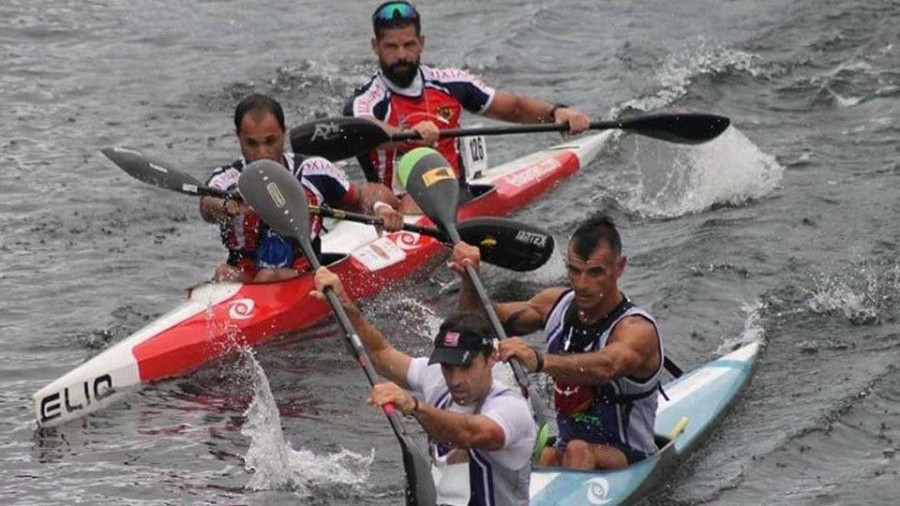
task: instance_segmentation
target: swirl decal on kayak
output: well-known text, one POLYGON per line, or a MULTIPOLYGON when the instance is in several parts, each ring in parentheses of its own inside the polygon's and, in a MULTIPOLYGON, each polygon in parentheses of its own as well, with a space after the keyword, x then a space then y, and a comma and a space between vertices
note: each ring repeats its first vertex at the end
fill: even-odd
POLYGON ((404 231, 400 231, 393 234, 392 240, 402 249, 407 250, 413 249, 417 247, 419 242, 420 234, 414 232, 404 231))
POLYGON ((249 319, 252 315, 255 308, 255 302, 251 299, 239 299, 232 302, 229 306, 229 317, 232 319, 242 320, 243 319, 249 319))
POLYGON ((610 503, 612 499, 609 495, 609 483, 607 479, 600 477, 589 479, 585 484, 587 485, 587 498, 590 504, 595 505, 602 505, 610 503))

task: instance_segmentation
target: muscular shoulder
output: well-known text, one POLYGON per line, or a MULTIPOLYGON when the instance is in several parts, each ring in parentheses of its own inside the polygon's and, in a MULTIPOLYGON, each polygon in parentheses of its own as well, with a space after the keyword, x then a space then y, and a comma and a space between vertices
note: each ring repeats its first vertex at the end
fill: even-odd
POLYGON ((632 334, 646 335, 655 339, 657 332, 656 327, 650 319, 640 314, 633 314, 623 318, 617 325, 615 329, 632 334))
POLYGON ((659 363, 659 337, 656 325, 648 319, 640 315, 632 315, 624 318, 617 324, 610 337, 610 343, 617 343, 626 346, 643 358, 641 370, 655 370, 659 363))

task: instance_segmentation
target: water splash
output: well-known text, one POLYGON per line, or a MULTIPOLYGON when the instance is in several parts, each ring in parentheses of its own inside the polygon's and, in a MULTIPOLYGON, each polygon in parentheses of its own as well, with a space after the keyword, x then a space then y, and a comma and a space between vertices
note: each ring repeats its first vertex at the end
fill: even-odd
POLYGON ((715 141, 698 146, 684 147, 653 141, 632 139, 634 146, 629 163, 635 184, 620 187, 626 194, 616 198, 627 212, 647 217, 667 218, 700 212, 716 206, 737 205, 767 196, 775 190, 781 180, 784 169, 773 156, 763 152, 739 130, 732 126, 715 141))
POLYGON ((765 344, 765 330, 761 322, 762 314, 764 306, 761 300, 756 302, 744 304, 741 309, 747 316, 744 322, 744 327, 741 333, 735 337, 725 339, 716 352, 717 354, 724 355, 736 349, 740 346, 747 343, 755 342, 765 344))
POLYGON ((336 486, 360 488, 367 482, 374 459, 374 448, 368 457, 343 449, 337 453, 321 456, 304 449, 294 450, 284 438, 278 409, 266 376, 250 348, 243 347, 241 353, 252 372, 254 399, 244 414, 247 420, 240 432, 252 440, 244 461, 245 468, 254 473, 245 487, 251 490, 289 490, 304 496, 312 496, 314 490, 336 486))
POLYGON ((896 314, 897 294, 900 289, 900 265, 893 262, 883 265, 867 261, 863 261, 854 265, 849 272, 833 275, 822 275, 814 279, 812 288, 808 288, 808 306, 812 313, 830 315, 839 314, 854 324, 859 325, 871 324, 896 314))
POLYGON ((371 303, 364 306, 364 312, 368 320, 381 330, 392 345, 413 356, 421 356, 430 353, 433 340, 444 318, 438 314, 437 300, 432 301, 428 299, 435 290, 435 286, 428 285, 417 287, 400 285, 390 287, 376 296, 371 303), (402 325, 399 324, 398 315, 402 315, 402 325))
POLYGON ((851 322, 861 324, 873 322, 877 319, 877 309, 872 303, 865 287, 851 287, 843 280, 827 276, 823 276, 815 281, 815 286, 810 290, 808 303, 811 311, 817 314, 842 314, 851 322))
MULTIPOLYGON (((629 136, 622 138, 622 148, 632 143, 631 160, 624 160, 634 171, 631 185, 622 185, 621 172, 612 188, 618 188, 626 194, 615 196, 627 212, 647 217, 668 218, 699 212, 715 206, 738 205, 770 194, 781 180, 784 169, 773 156, 764 152, 733 125, 714 142, 688 147, 629 136)), ((758 56, 702 39, 696 45, 666 58, 656 75, 657 91, 651 95, 635 98, 615 107, 611 113, 614 117, 627 110, 649 111, 670 106, 686 95, 689 87, 698 76, 711 76, 741 73, 754 77, 767 76, 758 56)))

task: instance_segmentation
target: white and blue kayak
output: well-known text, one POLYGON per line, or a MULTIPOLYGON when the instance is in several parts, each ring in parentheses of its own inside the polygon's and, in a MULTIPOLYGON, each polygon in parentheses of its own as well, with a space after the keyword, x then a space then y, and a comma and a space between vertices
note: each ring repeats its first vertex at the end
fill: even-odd
POLYGON ((574 506, 597 505, 612 506, 635 500, 643 496, 675 468, 674 463, 685 457, 731 405, 751 377, 760 347, 759 343, 751 343, 702 366, 663 386, 668 399, 660 395, 656 423, 657 440, 662 449, 651 457, 621 470, 597 472, 572 471, 555 468, 535 468, 532 473, 530 488, 530 504, 534 506, 574 506))

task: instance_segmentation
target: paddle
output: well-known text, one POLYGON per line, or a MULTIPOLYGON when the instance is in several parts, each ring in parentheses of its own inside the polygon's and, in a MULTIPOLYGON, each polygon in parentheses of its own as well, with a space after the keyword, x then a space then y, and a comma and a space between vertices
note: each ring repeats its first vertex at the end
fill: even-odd
MULTIPOLYGON (((361 155, 384 143, 406 141, 420 138, 417 132, 388 133, 379 125, 367 119, 351 117, 341 117, 318 120, 300 125, 290 130, 291 146, 295 152, 321 156, 333 161, 361 155)), ((731 123, 727 117, 701 113, 657 113, 610 121, 599 121, 591 123, 589 129, 594 130, 619 129, 666 141, 683 144, 699 144, 713 139, 722 133, 731 123)), ((569 128, 566 124, 535 124, 441 130, 440 138, 482 135, 498 135, 557 131, 564 132, 569 128)))
MULTIPOLYGON (((267 160, 261 160, 248 165, 239 179, 239 187, 242 195, 260 214, 264 221, 281 234, 296 240, 314 271, 321 267, 311 243, 309 233, 310 223, 305 193, 299 180, 277 163, 267 160)), ((421 450, 408 441, 394 404, 386 404, 383 409, 392 429, 400 443, 407 480, 406 498, 408 505, 430 506, 435 504, 436 494, 431 474, 429 459, 421 450)), ((344 332, 347 345, 365 374, 371 386, 375 386, 376 374, 366 351, 333 289, 327 287, 324 293, 344 332)))
MULTIPOLYGON (((454 171, 446 160, 434 149, 422 147, 405 154, 399 166, 399 178, 409 194, 427 216, 446 232, 454 244, 461 241, 456 225, 456 211, 459 187, 454 171)), ((510 361, 516 381, 522 389, 523 395, 530 401, 539 430, 539 442, 546 439, 549 429, 547 415, 538 395, 529 381, 522 365, 516 358, 510 361)), ((476 271, 471 265, 465 265, 465 272, 472 283, 495 332, 499 339, 504 340, 507 336, 476 271)))
MULTIPOLYGON (((554 242, 550 234, 536 227, 503 218, 477 218, 460 223, 459 231, 465 242, 478 246, 485 262, 507 269, 520 272, 536 270, 548 261, 554 250, 554 242)), ((204 185, 193 177, 161 160, 146 156, 135 150, 119 147, 101 149, 104 155, 134 178, 158 187, 193 196, 209 196, 221 198, 237 198, 231 193, 204 185)), ((383 221, 375 216, 328 208, 310 206, 309 212, 316 215, 378 226, 383 226, 383 221)), ((411 224, 403 224, 403 230, 433 237, 447 243, 447 235, 438 229, 411 224)))

